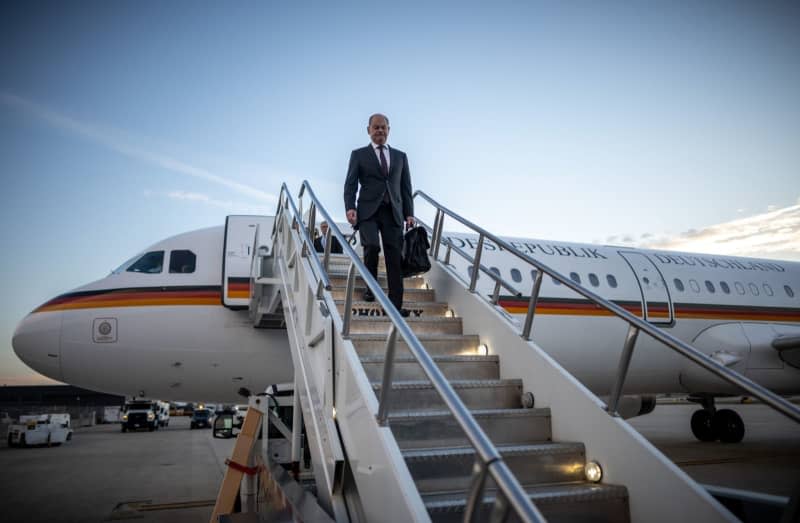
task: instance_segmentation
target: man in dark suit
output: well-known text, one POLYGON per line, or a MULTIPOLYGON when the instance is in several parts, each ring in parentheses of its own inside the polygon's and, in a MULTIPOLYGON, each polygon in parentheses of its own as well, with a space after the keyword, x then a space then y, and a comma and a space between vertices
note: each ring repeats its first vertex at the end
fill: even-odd
MULTIPOLYGON (((365 147, 352 151, 344 188, 344 201, 348 223, 358 228, 364 255, 364 263, 373 276, 377 276, 378 256, 381 250, 379 234, 382 239, 389 291, 388 297, 403 316, 408 316, 408 311, 402 308, 403 298, 403 283, 401 263, 401 255, 403 240, 403 225, 410 227, 414 225, 412 189, 407 157, 405 153, 386 144, 390 128, 388 118, 381 114, 373 114, 368 121, 367 131, 372 142, 365 147), (359 197, 356 203, 356 191, 359 197)), ((375 301, 372 294, 368 288, 362 297, 367 301, 375 301)))
MULTIPOLYGON (((317 252, 322 253, 324 252, 326 239, 328 231, 328 224, 325 220, 320 223, 320 235, 314 239, 314 247, 317 252)), ((337 238, 331 235, 331 244, 330 253, 335 254, 340 254, 344 251, 337 238)))

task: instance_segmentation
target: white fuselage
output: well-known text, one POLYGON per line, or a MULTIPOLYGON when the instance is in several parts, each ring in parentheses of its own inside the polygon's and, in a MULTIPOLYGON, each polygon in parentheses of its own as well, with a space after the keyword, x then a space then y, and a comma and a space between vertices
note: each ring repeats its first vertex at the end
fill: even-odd
MULTIPOLYGON (((240 386, 257 392, 274 383, 292 382, 293 369, 285 330, 254 329, 247 310, 234 310, 222 305, 223 226, 177 235, 152 246, 142 254, 164 252, 160 272, 136 272, 136 258, 107 277, 48 301, 23 320, 14 335, 14 350, 30 367, 56 380, 106 392, 174 400, 235 402, 240 386), (185 250, 197 256, 194 266, 187 262, 185 250)), ((588 289, 659 326, 779 394, 800 393, 800 369, 789 364, 771 344, 777 336, 800 335, 800 267, 798 263, 524 239, 509 238, 514 247, 585 285, 588 289)), ((533 327, 533 340, 597 394, 608 394, 628 325, 548 277, 544 278, 533 327)), ((644 335, 639 338, 625 390, 629 394, 679 392, 721 394, 737 392, 644 335)), ((522 296, 501 289, 499 305, 521 321, 525 314, 533 282, 532 267, 487 241, 481 264, 496 269, 522 296)), ((444 234, 473 256, 478 239, 470 235, 444 234)), ((468 281, 468 263, 453 253, 450 259, 454 269, 468 281)), ((485 275, 478 280, 477 292, 490 296, 495 283, 485 275)))

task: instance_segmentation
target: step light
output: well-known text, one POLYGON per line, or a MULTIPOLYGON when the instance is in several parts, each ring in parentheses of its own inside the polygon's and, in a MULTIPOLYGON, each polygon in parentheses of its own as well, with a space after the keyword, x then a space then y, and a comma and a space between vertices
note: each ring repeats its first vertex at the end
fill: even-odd
POLYGON ((455 316, 455 312, 451 309, 447 309, 445 313, 445 317, 448 318, 454 318, 455 316))
POLYGON ((585 475, 587 480, 591 482, 595 483, 599 482, 602 478, 602 469, 599 463, 595 461, 590 461, 586 464, 585 471, 585 475))
POLYGON ((478 346, 478 355, 485 356, 489 355, 488 347, 486 344, 482 344, 478 346))
POLYGON ((336 418, 336 409, 334 406, 332 409, 332 416, 335 421, 336 418))

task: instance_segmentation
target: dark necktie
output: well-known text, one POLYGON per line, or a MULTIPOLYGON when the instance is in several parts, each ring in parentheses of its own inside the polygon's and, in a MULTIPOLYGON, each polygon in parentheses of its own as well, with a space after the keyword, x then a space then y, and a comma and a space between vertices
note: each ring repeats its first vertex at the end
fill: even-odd
MULTIPOLYGON (((389 172, 384 152, 385 145, 381 145, 378 147, 379 151, 381 168, 382 173, 387 181, 388 181, 389 172)), ((387 189, 384 193, 383 198, 383 203, 390 203, 388 191, 388 186, 387 189)))
POLYGON ((388 178, 389 174, 387 162, 384 154, 384 150, 385 146, 380 144, 379 149, 381 169, 382 172, 385 177, 388 178))

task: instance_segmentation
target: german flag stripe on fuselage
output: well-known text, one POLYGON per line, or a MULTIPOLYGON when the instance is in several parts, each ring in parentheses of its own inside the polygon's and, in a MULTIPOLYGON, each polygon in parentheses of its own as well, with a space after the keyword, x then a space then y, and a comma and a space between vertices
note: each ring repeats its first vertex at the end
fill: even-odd
POLYGON ((229 277, 227 281, 227 298, 249 299, 250 295, 250 277, 229 277))
MULTIPOLYGON (((749 321, 777 321, 800 322, 800 308, 726 305, 679 303, 673 303, 675 319, 699 319, 749 321)), ((585 299, 552 298, 539 297, 535 314, 591 316, 613 316, 613 313, 585 299)), ((511 314, 526 314, 530 298, 506 296, 499 299, 498 304, 511 314)), ((669 314, 667 302, 651 302, 648 306, 648 313, 650 318, 668 318, 669 314)), ((633 301, 612 300, 617 305, 637 316, 641 316, 642 309, 641 302, 633 301)))
POLYGON ((116 307, 168 306, 173 305, 187 306, 206 305, 221 305, 221 286, 175 286, 168 287, 128 288, 99 290, 93 291, 82 291, 64 294, 48 301, 32 312, 39 312, 116 307))

